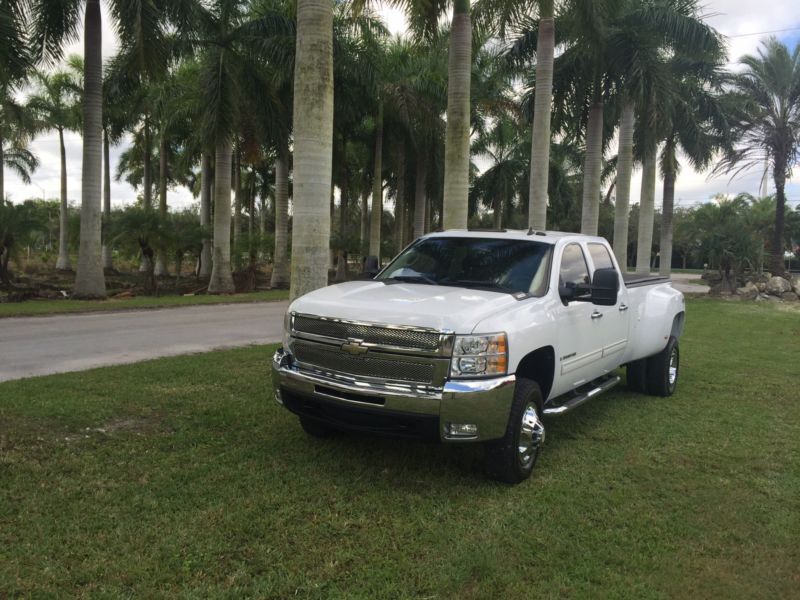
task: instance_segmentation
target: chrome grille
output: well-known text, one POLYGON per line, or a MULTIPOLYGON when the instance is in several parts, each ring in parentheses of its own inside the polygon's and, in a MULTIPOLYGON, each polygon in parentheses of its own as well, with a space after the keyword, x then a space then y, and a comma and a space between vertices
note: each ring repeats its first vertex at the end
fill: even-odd
POLYGON ((294 318, 294 331, 296 332, 344 340, 351 339, 357 339, 369 344, 432 351, 439 349, 440 337, 439 332, 414 329, 394 328, 309 317, 296 314, 294 318))
POLYGON ((369 377, 397 381, 418 383, 429 385, 433 384, 436 374, 436 365, 432 362, 413 361, 401 356, 393 356, 389 358, 382 358, 379 353, 372 351, 360 356, 354 356, 346 353, 337 346, 294 339, 292 349, 295 358, 299 363, 325 371, 332 371, 348 375, 369 377))

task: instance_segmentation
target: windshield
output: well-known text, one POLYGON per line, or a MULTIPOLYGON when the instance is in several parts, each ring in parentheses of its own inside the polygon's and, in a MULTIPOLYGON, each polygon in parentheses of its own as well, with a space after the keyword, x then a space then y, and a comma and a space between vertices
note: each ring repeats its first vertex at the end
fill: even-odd
POLYGON ((393 261, 376 279, 388 282, 393 281, 487 289, 509 293, 542 296, 547 292, 548 270, 552 246, 534 241, 507 239, 450 237, 435 237, 421 240, 410 247, 393 261))

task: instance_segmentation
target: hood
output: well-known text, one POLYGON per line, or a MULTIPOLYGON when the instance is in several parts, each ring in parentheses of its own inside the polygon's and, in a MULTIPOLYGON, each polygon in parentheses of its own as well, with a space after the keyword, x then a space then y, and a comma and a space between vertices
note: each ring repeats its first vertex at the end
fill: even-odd
POLYGON ((518 303, 510 294, 490 291, 469 289, 456 287, 409 283, 384 283, 376 281, 354 281, 322 288, 299 298, 292 303, 290 310, 307 314, 358 321, 432 328, 439 330, 449 330, 459 333, 470 333, 481 320, 506 307, 518 303))

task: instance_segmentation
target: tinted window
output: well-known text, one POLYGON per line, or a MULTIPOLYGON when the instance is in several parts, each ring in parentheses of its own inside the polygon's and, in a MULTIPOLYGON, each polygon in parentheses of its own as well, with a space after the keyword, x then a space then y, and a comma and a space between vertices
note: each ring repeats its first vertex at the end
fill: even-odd
POLYGON ((472 288, 480 288, 542 296, 547 291, 547 274, 552 246, 527 240, 449 237, 435 237, 421 240, 406 250, 385 269, 377 279, 472 288))
POLYGON ((603 244, 591 243, 587 245, 593 262, 595 270, 609 268, 614 268, 614 265, 608 249, 603 244))
POLYGON ((588 268, 583 251, 579 245, 575 244, 570 244, 563 250, 560 272, 560 286, 573 287, 580 284, 590 284, 590 280, 588 268))

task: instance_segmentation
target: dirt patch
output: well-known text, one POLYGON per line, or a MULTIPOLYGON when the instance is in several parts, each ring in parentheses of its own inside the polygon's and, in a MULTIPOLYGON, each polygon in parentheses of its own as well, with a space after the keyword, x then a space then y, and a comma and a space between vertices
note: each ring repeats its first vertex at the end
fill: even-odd
POLYGON ((17 448, 32 448, 59 442, 72 442, 92 438, 112 438, 127 435, 156 435, 172 432, 165 424, 162 415, 155 415, 114 418, 98 426, 88 427, 78 431, 65 427, 59 420, 25 417, 4 417, 0 426, 0 453, 17 448))
POLYGON ((147 435, 170 433, 164 426, 163 419, 160 415, 150 415, 148 416, 128 417, 113 419, 99 426, 86 428, 81 432, 76 434, 74 433, 63 437, 64 441, 71 442, 94 437, 118 437, 129 434, 142 436, 147 435))

